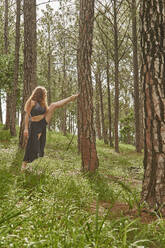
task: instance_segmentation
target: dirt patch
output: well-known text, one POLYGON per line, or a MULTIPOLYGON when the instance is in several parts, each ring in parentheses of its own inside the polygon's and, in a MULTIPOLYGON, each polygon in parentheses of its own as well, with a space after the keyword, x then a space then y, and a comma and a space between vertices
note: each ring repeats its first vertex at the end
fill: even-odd
MULTIPOLYGON (((109 209, 109 217, 107 218, 120 218, 124 216, 130 217, 132 219, 140 219, 141 223, 147 224, 151 223, 157 219, 157 217, 153 212, 148 210, 149 209, 141 209, 140 214, 139 212, 136 208, 130 209, 129 205, 125 203, 121 203, 117 202, 112 205, 110 202, 105 202, 101 201, 100 203, 99 201, 99 215, 103 215, 105 212, 105 211, 109 209)), ((92 213, 95 213, 97 204, 96 202, 93 202, 90 207, 90 211, 92 211, 92 213)))

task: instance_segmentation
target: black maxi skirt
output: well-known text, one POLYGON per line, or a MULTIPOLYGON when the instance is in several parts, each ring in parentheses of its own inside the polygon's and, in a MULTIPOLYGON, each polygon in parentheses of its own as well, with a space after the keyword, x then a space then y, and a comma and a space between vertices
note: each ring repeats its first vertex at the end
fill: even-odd
POLYGON ((32 122, 31 120, 29 127, 29 135, 27 144, 23 161, 30 163, 31 162, 39 157, 43 157, 44 155, 44 149, 46 141, 46 127, 47 123, 44 117, 43 119, 37 122, 32 122), (38 138, 38 134, 41 134, 40 138, 38 138))

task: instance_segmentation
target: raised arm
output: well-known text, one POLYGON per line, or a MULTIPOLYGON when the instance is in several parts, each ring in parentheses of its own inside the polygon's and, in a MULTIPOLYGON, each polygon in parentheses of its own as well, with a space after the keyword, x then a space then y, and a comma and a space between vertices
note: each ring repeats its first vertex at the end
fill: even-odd
POLYGON ((59 108, 62 107, 68 103, 75 100, 78 96, 80 94, 77 94, 73 95, 62 100, 55 102, 54 105, 55 108, 59 108))
POLYGON ((51 119, 56 108, 58 108, 62 107, 68 103, 75 100, 79 95, 80 94, 76 94, 74 95, 73 95, 69 97, 59 101, 52 103, 49 107, 47 112, 46 113, 45 118, 47 123, 49 123, 51 119))

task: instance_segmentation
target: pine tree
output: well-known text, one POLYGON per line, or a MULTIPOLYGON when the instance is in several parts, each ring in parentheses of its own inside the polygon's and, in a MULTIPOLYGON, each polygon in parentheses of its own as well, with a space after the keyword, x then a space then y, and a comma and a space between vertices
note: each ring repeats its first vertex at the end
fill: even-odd
POLYGON ((165 4, 164 0, 147 1, 143 0, 141 4, 141 9, 140 13, 141 21, 141 35, 142 57, 142 74, 144 97, 144 112, 145 116, 144 121, 145 126, 144 137, 144 177, 142 189, 142 200, 147 202, 150 207, 161 211, 162 214, 165 215, 165 68, 164 64, 165 52, 165 4))
POLYGON ((99 164, 96 148, 96 139, 93 121, 93 94, 91 72, 91 60, 92 48, 93 32, 94 10, 94 0, 80 0, 80 10, 79 29, 79 33, 78 56, 78 78, 80 89, 79 113, 80 123, 79 122, 80 137, 80 148, 82 160, 82 166, 83 170, 91 171, 95 171, 99 164))

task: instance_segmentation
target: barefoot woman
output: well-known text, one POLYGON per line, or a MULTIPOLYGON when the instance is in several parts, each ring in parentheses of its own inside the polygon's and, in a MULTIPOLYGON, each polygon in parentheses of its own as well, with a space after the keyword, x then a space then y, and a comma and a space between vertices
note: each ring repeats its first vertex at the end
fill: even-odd
POLYGON ((49 107, 47 104, 47 92, 45 88, 43 87, 39 86, 37 87, 36 87, 27 101, 24 108, 26 113, 25 118, 25 123, 24 136, 28 138, 28 140, 24 157, 21 170, 25 170, 26 169, 26 165, 34 160, 39 157, 43 157, 44 155, 44 150, 46 139, 46 126, 50 121, 55 109, 58 108, 62 107, 66 104, 70 102, 75 100, 77 98, 78 94, 69 97, 60 101, 52 103, 49 107))

